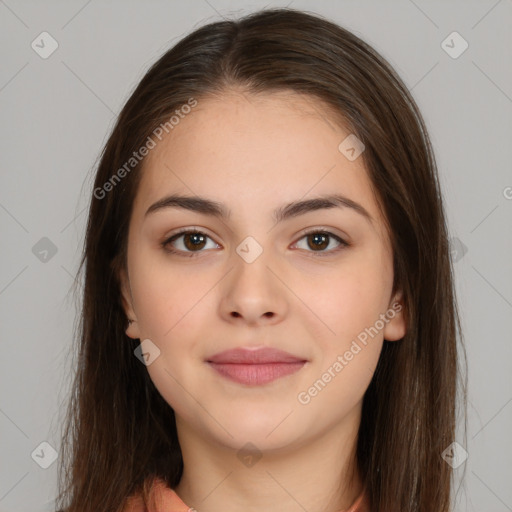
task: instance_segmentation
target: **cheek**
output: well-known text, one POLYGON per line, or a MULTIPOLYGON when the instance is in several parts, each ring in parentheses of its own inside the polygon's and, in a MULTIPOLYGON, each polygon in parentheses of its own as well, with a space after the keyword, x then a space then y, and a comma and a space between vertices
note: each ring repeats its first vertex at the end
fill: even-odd
POLYGON ((388 294, 391 288, 392 276, 388 276, 381 260, 373 254, 362 254, 336 269, 331 269, 323 276, 317 275, 312 286, 311 280, 302 282, 298 293, 306 307, 303 319, 311 336, 316 340, 316 355, 321 362, 322 367, 328 367, 336 360, 337 356, 349 351, 347 357, 352 359, 349 366, 363 366, 372 369, 376 364, 382 347, 383 335, 383 322, 379 321, 380 315, 386 311, 388 294))
POLYGON ((195 401, 184 390, 193 390, 198 384, 197 372, 205 331, 201 329, 199 319, 208 313, 205 310, 206 302, 201 300, 215 282, 210 283, 207 275, 198 276, 197 272, 178 271, 168 263, 162 262, 153 255, 151 262, 141 256, 132 258, 133 270, 131 277, 134 305, 139 324, 141 339, 150 339, 160 350, 159 356, 146 368, 150 377, 158 391, 169 405, 183 417, 191 420, 196 406, 195 401))
POLYGON ((303 315, 303 321, 310 333, 315 338, 314 355, 315 363, 302 390, 303 394, 297 397, 300 404, 304 404, 304 397, 311 401, 313 414, 324 414, 325 409, 336 411, 331 421, 337 421, 361 400, 370 383, 378 362, 383 344, 382 326, 378 322, 379 316, 383 311, 383 291, 382 284, 373 273, 341 273, 326 280, 323 293, 311 294, 307 300, 320 319, 313 315, 303 315))
POLYGON ((335 333, 336 337, 348 333, 354 326, 368 327, 374 323, 387 304, 386 298, 389 291, 388 278, 383 273, 379 267, 372 267, 361 263, 337 269, 332 269, 324 276, 315 278, 313 287, 311 281, 303 283, 303 302, 311 308, 335 333))
POLYGON ((197 274, 181 269, 166 262, 164 258, 142 254, 133 256, 133 271, 130 275, 131 279, 134 305, 142 335, 149 339, 153 338, 163 341, 171 337, 177 331, 183 330, 202 298, 211 286, 206 275, 199 278, 197 274))

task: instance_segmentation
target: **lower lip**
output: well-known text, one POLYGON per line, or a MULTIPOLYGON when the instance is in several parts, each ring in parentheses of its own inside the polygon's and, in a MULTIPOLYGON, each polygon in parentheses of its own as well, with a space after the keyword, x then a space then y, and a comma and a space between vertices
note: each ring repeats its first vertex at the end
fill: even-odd
POLYGON ((223 376, 231 380, 241 384, 252 385, 262 385, 280 378, 298 372, 304 365, 306 361, 301 361, 294 363, 280 363, 248 364, 220 363, 207 362, 210 366, 223 376))

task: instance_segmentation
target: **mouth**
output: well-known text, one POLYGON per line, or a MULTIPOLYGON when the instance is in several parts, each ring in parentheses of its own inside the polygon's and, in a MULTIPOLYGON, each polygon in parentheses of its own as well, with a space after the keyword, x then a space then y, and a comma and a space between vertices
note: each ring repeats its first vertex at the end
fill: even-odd
POLYGON ((238 383, 251 386, 263 385, 281 378, 298 372, 305 364, 307 360, 292 355, 286 352, 271 348, 266 347, 255 350, 242 348, 232 349, 215 355, 206 360, 207 364, 219 374, 225 378, 238 383))

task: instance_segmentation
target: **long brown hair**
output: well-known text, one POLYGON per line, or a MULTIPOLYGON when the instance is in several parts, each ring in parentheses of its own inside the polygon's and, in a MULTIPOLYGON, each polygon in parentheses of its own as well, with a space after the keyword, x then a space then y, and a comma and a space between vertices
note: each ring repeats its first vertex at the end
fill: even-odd
POLYGON ((402 289, 408 334, 398 342, 385 342, 377 368, 365 395, 357 446, 357 462, 374 512, 449 512, 453 469, 441 454, 455 440, 458 383, 462 392, 463 418, 466 422, 466 385, 459 363, 457 336, 461 331, 455 295, 448 234, 435 159, 424 121, 413 98, 390 64, 370 46, 347 30, 317 15, 290 9, 265 9, 235 20, 207 24, 186 36, 151 66, 126 103, 103 150, 95 179, 79 275, 85 270, 75 376, 63 436, 58 507, 68 512, 89 511, 120 511, 128 495, 146 490, 155 475, 174 488, 182 477, 183 461, 176 433, 174 413, 155 388, 146 369, 133 354, 138 343, 125 335, 127 320, 121 301, 119 272, 126 264, 127 230, 144 160, 126 165, 160 125, 164 124, 184 105, 235 86, 251 92, 293 91, 303 93, 327 106, 334 119, 350 129, 366 146, 362 156, 391 235, 394 260, 393 293, 402 289))

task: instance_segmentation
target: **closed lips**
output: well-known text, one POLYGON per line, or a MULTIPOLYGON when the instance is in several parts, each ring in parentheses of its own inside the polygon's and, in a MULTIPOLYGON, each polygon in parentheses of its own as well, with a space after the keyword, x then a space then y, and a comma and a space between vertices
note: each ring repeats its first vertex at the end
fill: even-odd
POLYGON ((236 349, 232 349, 219 353, 207 359, 207 362, 223 364, 259 364, 282 363, 296 363, 305 362, 306 360, 280 350, 271 348, 264 348, 253 350, 238 348, 236 349))
POLYGON ((280 350, 266 347, 254 350, 239 348, 226 351, 215 355, 209 358, 207 362, 217 373, 233 382, 247 386, 258 386, 267 384, 286 376, 291 375, 299 371, 307 361, 280 350))

